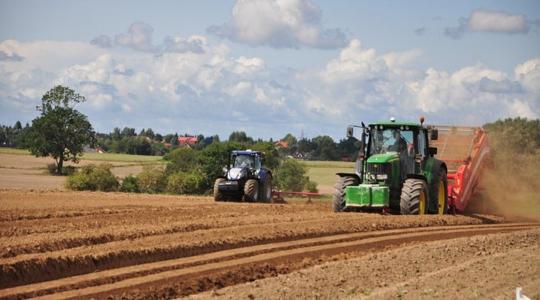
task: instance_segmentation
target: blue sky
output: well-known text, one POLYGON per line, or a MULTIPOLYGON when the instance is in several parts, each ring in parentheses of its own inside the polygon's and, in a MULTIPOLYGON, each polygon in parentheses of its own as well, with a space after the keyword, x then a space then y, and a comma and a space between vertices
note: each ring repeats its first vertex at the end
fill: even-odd
POLYGON ((98 131, 107 132, 116 126, 150 127, 158 131, 227 136, 232 130, 244 130, 254 137, 281 137, 289 132, 298 135, 302 129, 309 136, 325 134, 341 139, 345 125, 394 116, 409 119, 424 115, 433 123, 478 125, 499 118, 520 116, 538 119, 540 112, 540 1, 382 1, 241 0, 229 1, 0 1, 0 123, 11 124, 17 120, 30 121, 37 114, 33 110, 41 95, 56 84, 70 85, 89 100, 78 108, 85 113, 98 131))

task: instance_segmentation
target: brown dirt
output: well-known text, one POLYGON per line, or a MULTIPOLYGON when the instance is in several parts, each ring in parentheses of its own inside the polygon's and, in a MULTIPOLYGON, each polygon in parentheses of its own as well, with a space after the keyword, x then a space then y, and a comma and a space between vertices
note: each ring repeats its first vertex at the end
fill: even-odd
POLYGON ((47 297, 57 299, 76 297, 81 298, 98 298, 122 295, 123 298, 137 298, 152 295, 167 295, 166 298, 205 290, 212 287, 227 285, 248 281, 252 278, 262 278, 291 271, 326 260, 322 255, 327 256, 342 253, 373 250, 400 245, 412 241, 437 240, 489 233, 523 230, 531 225, 508 225, 484 225, 435 227, 420 229, 403 229, 370 233, 359 233, 270 244, 247 247, 178 259, 105 271, 42 283, 1 290, 0 297, 12 296, 23 297, 40 295, 58 292, 47 297))
POLYGON ((294 203, 282 205, 230 203, 214 203, 210 197, 188 197, 115 193, 31 191, 0 190, 0 287, 7 287, 127 266, 179 258, 241 247, 358 232, 372 232, 381 230, 442 225, 477 224, 499 222, 500 218, 493 217, 439 216, 410 217, 352 213, 336 214, 331 212, 330 202, 294 203))
POLYGON ((416 244, 406 247, 364 255, 359 258, 325 263, 288 274, 233 286, 197 295, 190 297, 196 299, 306 299, 441 299, 513 299, 516 287, 523 287, 524 294, 532 299, 540 299, 540 229, 528 231, 515 233, 495 234, 416 244))

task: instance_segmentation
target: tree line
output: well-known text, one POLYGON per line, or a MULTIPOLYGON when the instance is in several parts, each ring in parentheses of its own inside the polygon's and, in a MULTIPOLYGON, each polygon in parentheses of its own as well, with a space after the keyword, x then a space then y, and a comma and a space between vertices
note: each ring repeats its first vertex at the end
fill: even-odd
MULTIPOLYGON (((290 157, 307 160, 341 160, 350 161, 354 160, 358 147, 356 139, 352 138, 344 139, 336 142, 329 136, 323 135, 312 138, 306 138, 298 139, 293 135, 289 133, 281 139, 275 141, 271 139, 267 140, 252 138, 242 131, 233 131, 226 141, 236 143, 247 149, 262 143, 271 143, 281 157, 290 157)), ((100 151, 127 154, 163 156, 180 147, 184 146, 179 144, 179 137, 193 136, 188 134, 181 135, 174 133, 165 134, 155 133, 151 127, 137 132, 135 128, 125 127, 123 128, 115 128, 109 133, 96 133, 93 145, 85 145, 94 147, 100 151)), ((27 123, 24 127, 18 120, 14 126, 0 125, 0 146, 27 149, 35 142, 29 140, 32 127, 27 123)), ((187 146, 199 152, 214 143, 220 143, 219 135, 205 136, 200 134, 196 136, 196 143, 187 146)))

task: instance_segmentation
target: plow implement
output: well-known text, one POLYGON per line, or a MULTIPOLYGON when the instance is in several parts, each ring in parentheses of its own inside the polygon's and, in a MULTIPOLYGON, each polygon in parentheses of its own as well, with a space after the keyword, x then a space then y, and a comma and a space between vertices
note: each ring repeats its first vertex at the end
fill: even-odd
POLYGON ((439 136, 438 140, 429 142, 438 149, 437 158, 445 162, 448 168, 448 205, 451 212, 464 212, 478 183, 481 171, 488 159, 490 150, 488 144, 487 135, 483 129, 478 127, 435 126, 439 132, 439 136))

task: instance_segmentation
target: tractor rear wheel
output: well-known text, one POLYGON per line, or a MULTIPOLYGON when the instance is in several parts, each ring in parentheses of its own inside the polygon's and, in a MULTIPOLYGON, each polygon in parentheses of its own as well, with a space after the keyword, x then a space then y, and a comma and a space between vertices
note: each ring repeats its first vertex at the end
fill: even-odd
POLYGON ((219 189, 219 185, 224 182, 227 181, 223 178, 217 178, 215 182, 213 192, 215 201, 224 201, 225 198, 223 194, 219 189))
POLYGON ((437 208, 437 214, 442 215, 447 213, 448 207, 448 192, 447 185, 448 187, 447 178, 447 174, 445 168, 440 168, 437 182, 433 183, 435 184, 433 191, 436 198, 437 208))
POLYGON ((243 197, 244 201, 249 202, 255 202, 258 200, 259 186, 258 181, 254 179, 250 179, 246 181, 244 188, 244 195, 243 197))
POLYGON ((272 178, 271 176, 267 176, 264 182, 261 193, 261 201, 266 202, 271 202, 272 198, 272 178))
POLYGON ((421 179, 410 178, 405 180, 401 193, 400 202, 400 210, 401 214, 406 215, 419 215, 426 214, 427 208, 428 192, 427 185, 425 181, 421 179))
POLYGON ((341 212, 345 211, 346 206, 345 199, 345 190, 347 186, 354 186, 359 184, 358 178, 351 176, 341 176, 335 187, 335 191, 333 197, 333 206, 334 212, 341 212))

